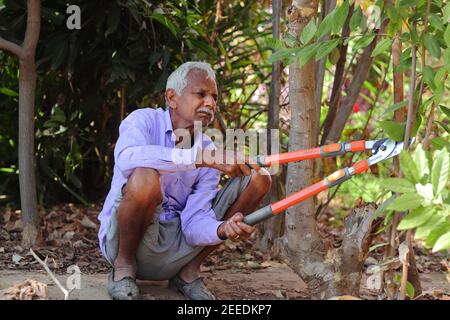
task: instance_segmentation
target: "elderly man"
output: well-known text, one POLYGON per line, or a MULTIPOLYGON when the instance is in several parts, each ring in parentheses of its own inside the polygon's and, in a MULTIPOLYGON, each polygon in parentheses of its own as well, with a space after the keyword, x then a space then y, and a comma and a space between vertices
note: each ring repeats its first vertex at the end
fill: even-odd
POLYGON ((210 163, 201 159, 206 150, 215 149, 210 138, 202 133, 194 132, 194 122, 199 121, 204 126, 211 124, 215 114, 218 95, 214 72, 209 64, 201 62, 186 62, 169 76, 165 94, 167 110, 146 108, 133 111, 120 125, 119 136, 115 149, 115 165, 111 188, 99 217, 101 223, 99 237, 102 253, 113 267, 108 280, 108 292, 113 299, 137 299, 139 292, 135 279, 158 280, 169 280, 169 287, 181 292, 187 299, 216 299, 205 286, 199 275, 200 263, 225 239, 239 240, 248 238, 256 229, 242 222, 244 215, 253 211, 270 188, 271 179, 267 172, 254 164, 244 163, 210 163), (178 129, 186 129, 194 138, 188 148, 180 149, 177 145, 181 137, 177 135, 178 129), (232 178, 218 192, 218 186, 221 172, 232 178))

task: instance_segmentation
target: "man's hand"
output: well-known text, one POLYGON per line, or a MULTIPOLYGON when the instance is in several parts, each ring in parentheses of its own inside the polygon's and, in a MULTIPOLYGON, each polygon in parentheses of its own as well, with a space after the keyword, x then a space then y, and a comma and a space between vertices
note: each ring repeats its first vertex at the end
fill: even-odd
POLYGON ((248 239, 256 229, 255 227, 248 225, 243 222, 244 217, 242 213, 238 212, 229 219, 222 223, 219 227, 217 232, 220 239, 229 239, 233 241, 244 240, 248 239))
MULTIPOLYGON (((246 176, 251 175, 251 169, 255 169, 257 172, 261 169, 255 162, 244 156, 240 153, 235 152, 231 151, 225 151, 223 157, 218 159, 221 159, 220 163, 208 161, 208 159, 202 158, 202 163, 198 164, 197 167, 209 167, 214 168, 221 171, 227 175, 232 178, 246 176)), ((214 151, 211 156, 214 160, 215 155, 214 151)))

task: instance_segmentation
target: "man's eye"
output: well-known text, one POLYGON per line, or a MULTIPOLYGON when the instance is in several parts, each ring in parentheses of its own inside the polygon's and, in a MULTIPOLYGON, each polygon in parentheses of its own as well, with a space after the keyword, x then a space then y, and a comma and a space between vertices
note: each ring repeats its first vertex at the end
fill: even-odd
POLYGON ((203 92, 197 92, 196 94, 200 96, 201 97, 205 97, 205 93, 203 92))

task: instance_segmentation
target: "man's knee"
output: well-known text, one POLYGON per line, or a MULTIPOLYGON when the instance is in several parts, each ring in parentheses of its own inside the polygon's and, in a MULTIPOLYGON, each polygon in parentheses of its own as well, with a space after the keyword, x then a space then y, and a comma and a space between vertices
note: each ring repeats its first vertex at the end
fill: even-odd
POLYGON ((251 177, 250 183, 251 189, 255 192, 257 196, 263 196, 268 192, 270 191, 272 180, 270 175, 266 170, 262 168, 259 172, 254 171, 251 177))
POLYGON ((162 202, 162 195, 160 185, 160 177, 158 171, 150 168, 136 168, 132 174, 129 178, 125 187, 123 191, 124 197, 132 198, 134 202, 135 201, 139 203, 144 205, 149 204, 156 201, 158 204, 162 202))

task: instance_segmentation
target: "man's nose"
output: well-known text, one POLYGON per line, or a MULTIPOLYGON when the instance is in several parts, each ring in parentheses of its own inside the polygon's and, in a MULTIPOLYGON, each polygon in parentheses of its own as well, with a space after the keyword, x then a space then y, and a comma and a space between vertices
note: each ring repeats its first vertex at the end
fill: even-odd
POLYGON ((213 108, 215 111, 216 106, 216 102, 213 96, 209 95, 208 94, 205 98, 205 106, 213 108))

